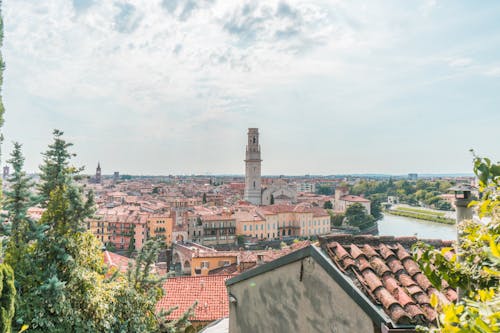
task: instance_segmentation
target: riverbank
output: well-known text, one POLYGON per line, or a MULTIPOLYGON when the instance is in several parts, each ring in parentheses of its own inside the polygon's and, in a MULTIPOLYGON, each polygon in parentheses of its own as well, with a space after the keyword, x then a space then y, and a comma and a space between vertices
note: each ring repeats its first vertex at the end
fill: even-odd
POLYGON ((439 223, 452 225, 456 223, 455 219, 450 219, 452 218, 445 217, 446 212, 441 212, 416 208, 404 207, 396 207, 393 209, 388 209, 383 213, 399 216, 412 218, 422 220, 439 223))

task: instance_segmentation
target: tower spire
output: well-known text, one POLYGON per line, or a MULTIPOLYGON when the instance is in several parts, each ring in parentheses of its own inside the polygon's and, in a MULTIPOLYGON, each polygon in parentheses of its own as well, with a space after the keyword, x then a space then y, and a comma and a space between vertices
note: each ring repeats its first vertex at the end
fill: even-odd
POLYGON ((260 205, 262 203, 261 180, 261 161, 262 163, 259 139, 259 133, 258 128, 248 128, 248 143, 246 147, 246 156, 245 163, 246 167, 245 174, 245 186, 244 199, 256 205, 260 205))

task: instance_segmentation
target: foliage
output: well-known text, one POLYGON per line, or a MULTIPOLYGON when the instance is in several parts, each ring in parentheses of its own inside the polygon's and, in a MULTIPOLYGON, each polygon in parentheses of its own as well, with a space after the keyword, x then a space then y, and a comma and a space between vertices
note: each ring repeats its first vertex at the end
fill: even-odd
POLYGON ((374 218, 368 213, 363 205, 359 203, 351 204, 346 210, 345 215, 346 224, 351 226, 358 227, 361 229, 364 229, 374 225, 374 218))
POLYGON ((331 201, 327 200, 329 201, 325 201, 323 205, 323 208, 326 209, 333 209, 333 205, 331 201))
POLYGON ((418 259, 423 271, 436 288, 441 288, 443 279, 452 287, 460 289, 464 297, 455 304, 440 304, 437 297, 432 297, 431 302, 440 314, 436 327, 422 330, 434 332, 500 332, 500 217, 498 209, 500 205, 500 164, 494 164, 488 159, 474 156, 474 171, 479 180, 483 201, 471 203, 478 206, 480 216, 490 218, 489 222, 466 221, 459 226, 460 241, 457 245, 457 253, 452 253, 450 247, 438 250, 424 244, 420 244, 415 248, 414 255, 418 259))
MULTIPOLYGON (((3 56, 1 52, 1 49, 3 45, 3 18, 1 10, 1 0, 0 3, 0 128, 3 126, 4 122, 4 112, 5 112, 2 95, 3 77, 3 72, 5 68, 5 64, 3 60, 3 56)), ((1 161, 1 145, 3 141, 3 135, 0 130, 0 163, 1 161)), ((0 179, 0 199, 2 195, 2 179, 0 179)))
POLYGON ((320 185, 316 187, 316 193, 322 195, 331 195, 335 192, 334 191, 332 187, 333 186, 325 185, 320 185))
MULTIPOLYGON (((391 179, 387 180, 363 180, 354 185, 350 190, 351 194, 359 195, 363 194, 367 198, 373 201, 385 202, 388 196, 397 196, 400 202, 412 205, 422 205, 437 209, 446 210, 452 210, 451 205, 441 198, 441 194, 447 193, 448 189, 455 184, 445 180, 438 180, 434 181, 426 180, 420 180, 414 181, 402 180, 394 181, 391 179)), ((378 217, 374 215, 375 219, 378 217)))
POLYGON ((398 209, 392 209, 387 211, 387 213, 394 215, 408 217, 418 219, 435 222, 437 223, 450 224, 455 224, 455 220, 453 219, 442 216, 435 214, 426 213, 406 210, 400 209, 400 207, 396 208, 398 209))
POLYGON ((270 205, 274 205, 275 203, 275 199, 273 194, 271 194, 270 199, 270 205))
POLYGON ((238 235, 237 238, 237 242, 238 246, 243 247, 245 244, 244 245, 245 241, 245 236, 243 235, 238 235))
POLYGON ((376 199, 371 201, 370 210, 370 215, 374 217, 375 221, 378 221, 382 219, 383 217, 381 202, 379 199, 376 199))
MULTIPOLYGON (((0 301, 3 309, 7 305, 17 292, 14 329, 24 331, 29 323, 29 332, 174 332, 178 329, 187 326, 190 313, 186 313, 180 320, 167 323, 162 315, 156 314, 156 303, 163 294, 162 281, 151 271, 160 249, 160 241, 146 243, 126 275, 108 270, 104 264, 102 252, 102 243, 89 232, 85 232, 82 227, 85 220, 92 216, 93 206, 92 195, 84 196, 83 191, 73 180, 80 169, 70 166, 70 158, 75 155, 68 153, 69 144, 62 139, 62 132, 54 130, 54 143, 50 145, 41 168, 41 181, 39 191, 42 203, 46 209, 38 223, 34 223, 26 215, 27 208, 33 204, 29 193, 31 184, 22 169, 24 159, 17 144, 9 162, 14 166, 14 175, 10 178, 12 190, 6 193, 6 206, 9 210, 8 216, 12 223, 10 243, 16 246, 8 246, 1 272, 8 271, 7 264, 13 265, 15 272, 15 288, 12 274, 3 274, 12 278, 10 284, 3 280, 3 292, 0 301)), ((2 318, 7 318, 15 312, 2 311, 2 318)))
POLYGON ((335 214, 333 211, 329 210, 328 212, 330 216, 330 222, 332 226, 341 226, 343 223, 345 216, 344 214, 335 214))
POLYGON ((202 199, 202 203, 205 204, 207 203, 207 198, 206 193, 203 193, 202 199))
POLYGON ((12 320, 14 316, 15 306, 15 300, 16 292, 14 282, 14 273, 12 269, 9 265, 1 263, 0 266, 0 327, 0 333, 11 333, 12 320))

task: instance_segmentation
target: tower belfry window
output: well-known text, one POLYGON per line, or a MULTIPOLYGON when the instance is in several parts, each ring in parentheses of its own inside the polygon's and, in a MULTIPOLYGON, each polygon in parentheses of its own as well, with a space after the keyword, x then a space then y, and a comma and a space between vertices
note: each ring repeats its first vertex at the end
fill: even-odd
POLYGON ((253 183, 253 187, 255 190, 256 185, 255 180, 253 183))
POLYGON ((255 145, 256 141, 256 138, 254 136, 253 138, 253 142, 255 145))

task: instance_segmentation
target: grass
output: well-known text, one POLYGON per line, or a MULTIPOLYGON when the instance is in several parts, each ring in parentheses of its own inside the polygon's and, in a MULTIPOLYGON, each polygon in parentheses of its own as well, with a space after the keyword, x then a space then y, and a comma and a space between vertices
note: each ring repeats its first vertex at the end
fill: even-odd
POLYGON ((401 207, 401 206, 396 209, 398 210, 412 212, 416 213, 432 215, 445 217, 444 216, 446 215, 446 212, 433 211, 425 209, 409 207, 401 207))
POLYGON ((445 213, 429 211, 416 208, 397 207, 399 208, 392 210, 388 210, 385 212, 394 215, 413 218, 423 220, 446 224, 456 224, 456 220, 444 217, 445 213))

